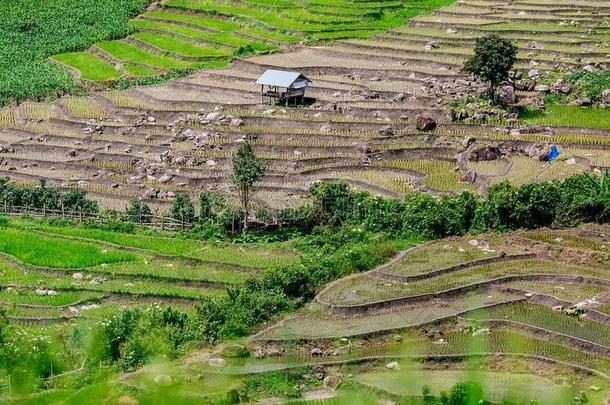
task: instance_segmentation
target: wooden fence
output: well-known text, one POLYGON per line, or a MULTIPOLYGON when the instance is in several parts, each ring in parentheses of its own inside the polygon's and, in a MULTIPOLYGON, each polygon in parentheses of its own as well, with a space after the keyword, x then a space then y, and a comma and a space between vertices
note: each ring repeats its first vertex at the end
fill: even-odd
POLYGON ((9 216, 15 216, 28 215, 35 218, 54 218, 70 220, 80 222, 93 222, 101 224, 112 221, 131 222, 144 227, 155 228, 172 231, 187 230, 192 226, 190 223, 167 216, 151 215, 141 215, 138 219, 130 218, 126 213, 116 212, 95 212, 97 213, 84 212, 81 208, 77 211, 61 209, 57 210, 49 210, 44 207, 41 209, 29 207, 12 206, 6 205, 0 205, 0 213, 9 216))

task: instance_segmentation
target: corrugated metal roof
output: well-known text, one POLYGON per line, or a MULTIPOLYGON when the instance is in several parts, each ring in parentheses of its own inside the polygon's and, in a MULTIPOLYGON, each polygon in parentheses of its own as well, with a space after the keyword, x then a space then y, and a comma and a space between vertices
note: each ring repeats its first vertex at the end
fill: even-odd
POLYGON ((256 81, 256 84, 261 85, 276 86, 288 88, 289 87, 298 80, 310 82, 308 78, 302 74, 297 72, 281 71, 269 69, 270 70, 265 71, 261 77, 256 81))

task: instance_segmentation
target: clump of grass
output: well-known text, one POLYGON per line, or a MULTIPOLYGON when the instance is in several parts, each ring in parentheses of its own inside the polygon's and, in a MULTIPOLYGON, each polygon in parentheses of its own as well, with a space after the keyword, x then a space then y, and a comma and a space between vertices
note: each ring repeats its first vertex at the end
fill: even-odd
POLYGON ((604 129, 610 129, 610 109, 588 108, 572 105, 568 105, 548 104, 545 110, 539 111, 528 110, 521 114, 520 118, 522 122, 533 125, 543 125, 573 127, 582 127, 604 129))

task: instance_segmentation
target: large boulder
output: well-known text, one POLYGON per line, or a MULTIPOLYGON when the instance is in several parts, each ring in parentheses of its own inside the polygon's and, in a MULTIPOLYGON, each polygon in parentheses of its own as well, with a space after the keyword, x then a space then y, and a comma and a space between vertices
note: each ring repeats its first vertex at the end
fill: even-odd
POLYGON ((517 99, 515 91, 513 87, 509 85, 505 85, 498 88, 496 92, 496 97, 498 102, 505 105, 511 104, 515 103, 517 99))
POLYGON ((490 145, 484 147, 472 149, 466 152, 466 160, 478 162, 479 161, 491 161, 500 159, 503 155, 503 153, 499 147, 490 145))
POLYGON ((607 89, 602 92, 601 99, 602 103, 610 105, 610 89, 607 89))
POLYGON ((552 86, 551 91, 552 93, 557 94, 566 95, 571 93, 572 91, 572 87, 570 84, 562 82, 557 82, 552 86))
POLYGON ((531 79, 523 79, 521 80, 516 80, 515 83, 515 88, 520 91, 533 91, 536 85, 536 81, 531 79))
POLYGON ((461 182, 473 184, 476 181, 477 177, 477 173, 472 169, 468 169, 464 174, 461 179, 461 182))
POLYGON ((543 108, 546 104, 545 100, 541 97, 527 97, 519 100, 519 101, 516 105, 518 108, 523 109, 530 109, 537 110, 543 108))
POLYGON ((418 114, 415 118, 416 129, 420 131, 431 131, 437 128, 437 124, 435 120, 432 116, 431 116, 427 114, 418 114))

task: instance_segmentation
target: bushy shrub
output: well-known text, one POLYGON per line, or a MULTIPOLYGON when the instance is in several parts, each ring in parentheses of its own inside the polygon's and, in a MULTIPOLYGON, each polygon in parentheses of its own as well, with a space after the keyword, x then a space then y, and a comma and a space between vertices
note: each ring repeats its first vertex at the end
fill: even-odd
POLYGON ((170 209, 170 215, 173 219, 187 223, 192 223, 195 218, 195 210, 193 204, 189 195, 184 193, 176 195, 174 200, 170 209))
POLYGON ((127 215, 130 222, 136 223, 149 222, 151 218, 152 214, 150 207, 139 199, 131 199, 128 206, 127 211, 127 215))

